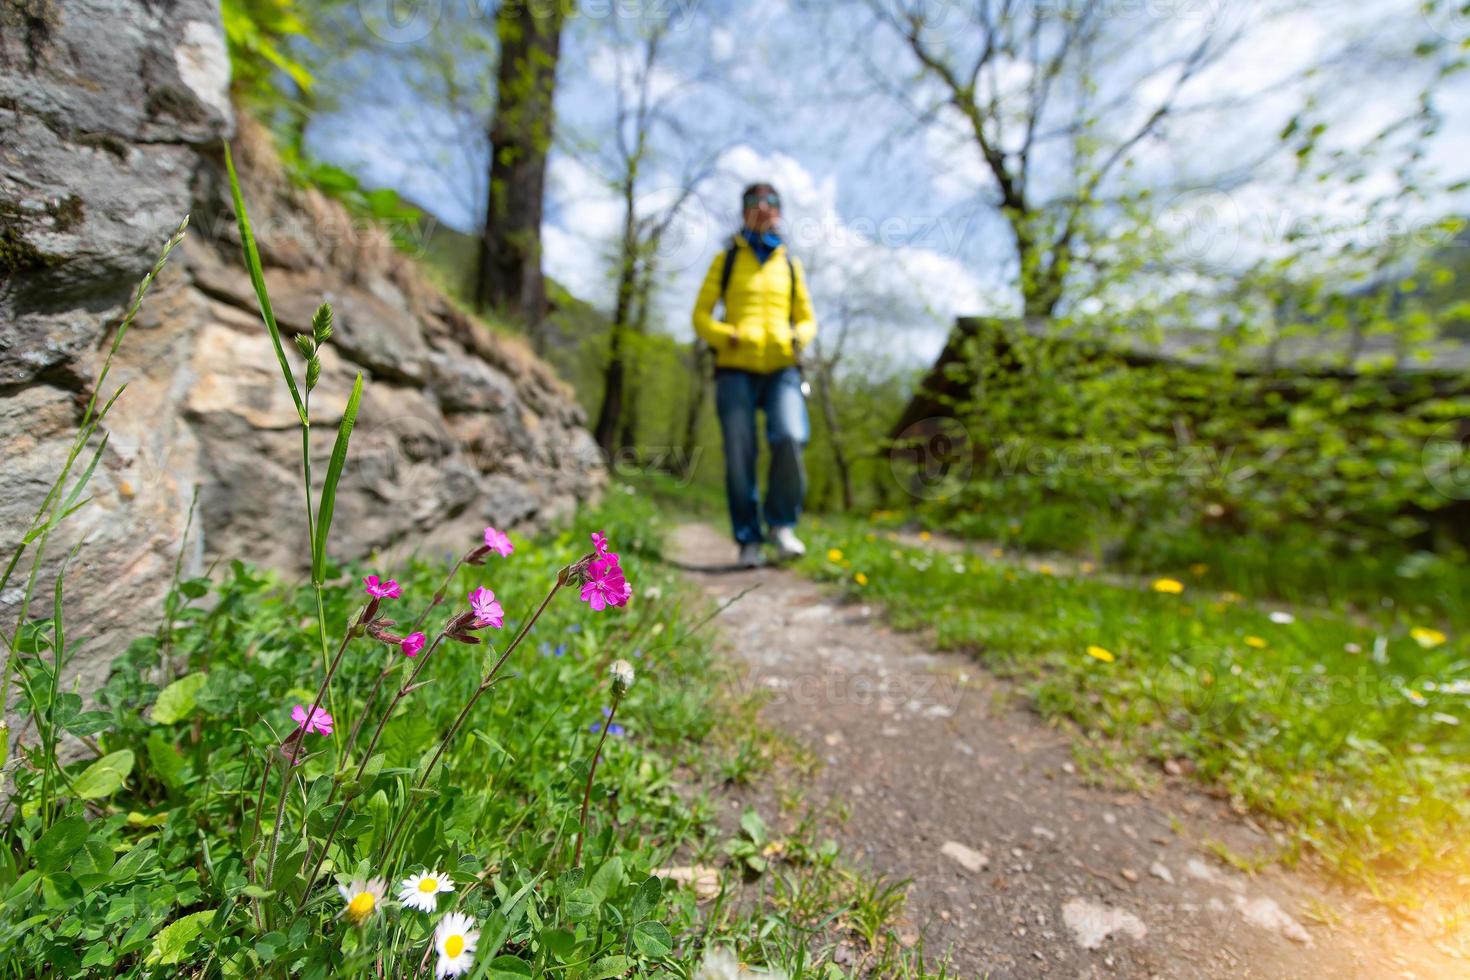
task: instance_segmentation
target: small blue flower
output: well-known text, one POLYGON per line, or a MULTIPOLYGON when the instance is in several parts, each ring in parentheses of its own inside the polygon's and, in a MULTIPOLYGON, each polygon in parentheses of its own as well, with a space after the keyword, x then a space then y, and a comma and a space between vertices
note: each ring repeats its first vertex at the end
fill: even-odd
POLYGON ((576 633, 580 632, 582 627, 580 623, 573 623, 567 627, 567 631, 571 633, 576 633))
POLYGON ((565 643, 561 643, 556 646, 552 654, 555 657, 560 657, 564 656, 567 650, 567 647, 565 643))
MULTIPOLYGON (((607 730, 609 735, 616 737, 620 737, 625 734, 625 730, 622 725, 615 723, 610 723, 607 730)), ((589 731, 595 734, 601 733, 603 726, 603 722, 596 722, 589 726, 589 731)))

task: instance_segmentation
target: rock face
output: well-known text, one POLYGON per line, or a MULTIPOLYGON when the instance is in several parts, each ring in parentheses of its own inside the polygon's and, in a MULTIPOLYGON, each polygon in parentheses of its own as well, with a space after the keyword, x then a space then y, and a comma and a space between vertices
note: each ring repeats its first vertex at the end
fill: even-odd
MULTIPOLYGON (((219 141, 231 137, 279 322, 286 333, 305 331, 318 302, 333 303, 337 325, 311 403, 315 478, 319 483, 353 376, 362 371, 366 391, 334 519, 331 552, 337 558, 464 549, 486 523, 529 531, 565 515, 602 489, 605 471, 571 392, 515 338, 497 335, 457 310, 377 228, 355 221, 333 201, 287 184, 259 127, 234 115, 227 93, 228 63, 217 8, 208 0, 147 4, 124 0, 39 0, 0 6, 0 454, 0 562, 8 560, 59 467, 132 291, 184 214, 192 213, 190 229, 124 339, 101 397, 128 385, 108 421, 109 443, 88 490, 93 497, 49 548, 44 585, 74 541, 87 541, 67 570, 69 634, 94 637, 78 663, 85 691, 120 645, 156 626, 196 486, 199 500, 183 563, 186 576, 219 558, 240 558, 297 572, 306 566, 299 428, 240 255, 219 141)), ((0 594, 0 619, 10 631, 24 580, 0 594)), ((302 361, 288 338, 288 356, 299 369, 302 361)))

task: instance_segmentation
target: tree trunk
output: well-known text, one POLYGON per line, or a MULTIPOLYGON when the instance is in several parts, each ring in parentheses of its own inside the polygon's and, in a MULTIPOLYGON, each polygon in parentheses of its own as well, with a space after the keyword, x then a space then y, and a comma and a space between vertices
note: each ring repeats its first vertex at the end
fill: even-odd
POLYGON ((477 310, 496 309, 530 326, 535 347, 542 349, 541 326, 548 306, 541 262, 541 230, 547 157, 552 141, 554 95, 565 4, 504 3, 497 16, 497 29, 501 47, 497 84, 497 107, 490 133, 491 166, 484 227, 481 239, 474 295, 477 310))
POLYGON ((830 372, 832 364, 821 357, 820 345, 815 350, 818 364, 817 381, 817 390, 829 436, 834 462, 838 474, 842 499, 843 512, 852 512, 854 505, 854 496, 850 472, 832 392, 830 372))
POLYGON ((638 286, 638 251, 634 191, 634 176, 624 181, 623 192, 625 210, 615 307, 611 325, 609 359, 605 374, 604 395, 594 433, 597 444, 609 458, 616 449, 624 412, 626 369, 625 343, 638 286))
POLYGON ((709 384, 708 377, 708 360, 712 355, 700 340, 691 345, 689 398, 681 450, 684 469, 683 477, 687 479, 693 475, 694 457, 701 415, 709 384))
POLYGON ((638 275, 635 300, 636 304, 629 331, 625 353, 627 382, 624 400, 622 421, 619 442, 622 446, 638 446, 640 404, 638 380, 639 359, 644 347, 642 341, 646 335, 650 312, 649 308, 655 270, 652 257, 657 252, 655 247, 644 261, 638 275))

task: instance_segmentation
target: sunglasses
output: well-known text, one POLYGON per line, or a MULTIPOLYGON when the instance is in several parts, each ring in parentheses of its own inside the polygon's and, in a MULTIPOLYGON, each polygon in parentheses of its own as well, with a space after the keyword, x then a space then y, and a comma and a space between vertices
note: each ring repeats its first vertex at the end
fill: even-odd
POLYGON ((763 202, 775 209, 780 209, 780 200, 779 195, 773 192, 769 192, 764 194, 754 193, 743 196, 743 206, 747 209, 753 209, 759 206, 763 202))

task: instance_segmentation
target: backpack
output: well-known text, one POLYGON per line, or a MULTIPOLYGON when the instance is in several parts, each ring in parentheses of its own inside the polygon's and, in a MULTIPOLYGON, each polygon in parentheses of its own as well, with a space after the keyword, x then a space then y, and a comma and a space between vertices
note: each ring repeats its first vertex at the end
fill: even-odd
MULTIPOLYGON (((724 315, 728 316, 728 307, 725 296, 732 273, 738 249, 738 243, 732 243, 725 252, 720 283, 719 300, 724 308, 724 315)), ((784 254, 788 265, 790 285, 789 313, 790 321, 794 325, 797 275, 789 250, 784 254)), ((793 350, 796 357, 796 367, 801 380, 801 389, 804 397, 810 395, 810 386, 805 377, 805 369, 800 357, 800 350, 793 337, 793 350)), ((716 352, 713 346, 707 343, 703 347, 702 355, 707 366, 708 376, 713 377, 715 373, 716 352)))
MULTIPOLYGON (((725 253, 722 271, 719 296, 721 304, 725 306, 725 296, 732 273, 738 249, 738 244, 732 244, 725 253)), ((796 274, 793 261, 788 250, 785 255, 789 270, 790 288, 789 315, 794 323, 795 302, 796 294, 796 274)), ((724 314, 728 317, 728 308, 726 304, 724 314)))

